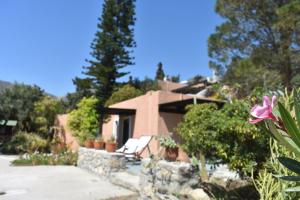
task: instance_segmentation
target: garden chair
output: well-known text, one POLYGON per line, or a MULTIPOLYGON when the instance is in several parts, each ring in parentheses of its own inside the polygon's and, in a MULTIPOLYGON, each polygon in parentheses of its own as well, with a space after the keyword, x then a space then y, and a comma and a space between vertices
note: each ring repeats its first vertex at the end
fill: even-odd
POLYGON ((129 138, 126 142, 120 149, 116 150, 116 152, 126 154, 133 154, 135 153, 138 146, 138 143, 139 139, 131 138, 129 138))
POLYGON ((132 158, 136 160, 139 160, 141 157, 141 155, 147 147, 149 154, 151 153, 149 146, 150 141, 152 140, 153 136, 148 136, 144 135, 139 138, 137 142, 137 146, 134 152, 124 152, 126 158, 132 158))

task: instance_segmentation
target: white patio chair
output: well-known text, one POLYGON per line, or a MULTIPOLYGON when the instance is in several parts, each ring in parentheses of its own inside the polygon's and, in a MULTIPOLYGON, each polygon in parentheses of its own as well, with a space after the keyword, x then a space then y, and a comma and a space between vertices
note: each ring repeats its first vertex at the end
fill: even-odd
POLYGON ((138 146, 138 143, 139 139, 131 138, 129 138, 126 142, 120 149, 116 150, 116 152, 120 153, 129 154, 133 154, 135 153, 138 146))
POLYGON ((147 148, 150 155, 151 152, 149 146, 149 144, 151 140, 154 137, 152 136, 142 136, 138 139, 137 146, 137 147, 134 152, 126 153, 124 153, 126 158, 132 158, 139 159, 146 148, 147 148))

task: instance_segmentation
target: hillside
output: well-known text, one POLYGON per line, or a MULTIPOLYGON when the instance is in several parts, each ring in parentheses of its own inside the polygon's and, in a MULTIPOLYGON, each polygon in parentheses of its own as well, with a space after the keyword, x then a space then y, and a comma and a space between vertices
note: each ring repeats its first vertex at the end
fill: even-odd
MULTIPOLYGON (((13 83, 6 81, 0 80, 0 92, 1 92, 8 88, 12 87, 13 83)), ((56 96, 52 94, 45 92, 45 94, 51 96, 51 97, 55 97, 56 99, 56 96)))
POLYGON ((0 92, 6 89, 7 88, 11 87, 12 85, 12 83, 5 81, 0 80, 0 92))

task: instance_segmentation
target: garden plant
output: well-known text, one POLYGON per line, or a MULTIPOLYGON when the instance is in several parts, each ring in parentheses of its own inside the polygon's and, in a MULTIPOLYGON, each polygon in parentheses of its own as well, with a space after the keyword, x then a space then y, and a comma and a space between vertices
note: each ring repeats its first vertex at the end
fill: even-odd
MULTIPOLYGON (((262 106, 256 105, 251 109, 251 115, 255 118, 250 121, 250 123, 255 124, 260 122, 264 122, 268 131, 269 131, 271 137, 278 141, 278 144, 283 146, 296 157, 288 156, 282 156, 278 157, 278 161, 289 170, 295 174, 293 175, 283 175, 278 172, 278 176, 281 180, 299 183, 300 179, 300 163, 298 160, 300 156, 300 129, 299 131, 300 123, 300 98, 297 90, 293 90, 293 98, 291 102, 285 105, 281 102, 276 102, 276 97, 274 96, 272 97, 272 101, 266 96, 264 97, 262 106)), ((300 186, 296 186, 283 190, 286 192, 300 192, 300 186)))

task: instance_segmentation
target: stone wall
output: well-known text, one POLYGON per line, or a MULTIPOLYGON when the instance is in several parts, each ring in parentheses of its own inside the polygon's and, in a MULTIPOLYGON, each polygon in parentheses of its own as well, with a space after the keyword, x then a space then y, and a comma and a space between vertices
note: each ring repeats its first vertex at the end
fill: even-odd
POLYGON ((78 159, 77 164, 79 168, 83 168, 98 175, 109 177, 111 173, 115 172, 122 171, 126 168, 126 161, 124 155, 119 153, 109 153, 103 150, 98 150, 81 147, 80 146, 78 153, 78 159))
POLYGON ((159 199, 167 199, 165 198, 173 199, 169 196, 173 196, 175 200, 175 197, 182 196, 188 196, 187 199, 209 199, 206 193, 201 189, 195 189, 200 183, 198 173, 191 164, 187 163, 179 162, 169 162, 162 160, 155 162, 150 159, 143 159, 142 163, 142 167, 140 179, 140 194, 142 200, 159 199))

